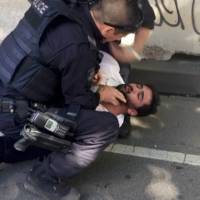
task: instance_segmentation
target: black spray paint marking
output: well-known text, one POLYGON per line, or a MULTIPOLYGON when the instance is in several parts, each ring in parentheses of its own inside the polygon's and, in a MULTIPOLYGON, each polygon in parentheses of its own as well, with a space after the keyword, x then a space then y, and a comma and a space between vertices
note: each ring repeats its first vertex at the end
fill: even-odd
MULTIPOLYGON (((157 8, 159 12, 160 17, 160 21, 154 24, 157 26, 162 26, 164 23, 171 27, 179 27, 179 25, 182 30, 185 30, 185 27, 183 19, 180 12, 179 5, 177 0, 170 0, 172 2, 170 3, 174 2, 175 8, 176 9, 171 9, 167 8, 166 4, 166 0, 159 0, 155 0, 155 5, 157 8), (175 15, 175 13, 177 17, 176 22, 173 23, 168 20, 170 19, 167 19, 166 13, 169 15, 175 15)), ((193 29, 196 34, 200 35, 200 28, 197 27, 197 15, 195 15, 195 9, 197 9, 199 5, 197 5, 196 0, 191 0, 192 4, 191 14, 192 24, 193 29)), ((167 0, 168 2, 169 0, 167 0)))

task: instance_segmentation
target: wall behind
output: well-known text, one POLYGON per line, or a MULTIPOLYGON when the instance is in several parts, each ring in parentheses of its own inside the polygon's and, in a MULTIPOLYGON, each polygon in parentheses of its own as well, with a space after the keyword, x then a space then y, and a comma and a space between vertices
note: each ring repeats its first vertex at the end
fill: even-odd
POLYGON ((170 55, 176 52, 178 52, 195 55, 200 55, 200 0, 149 0, 153 8, 156 15, 155 27, 155 31, 154 31, 150 40, 148 44, 151 48, 150 49, 152 54, 149 54, 149 56, 155 56, 155 58, 167 59, 170 58, 170 55))
MULTIPOLYGON (((151 58, 165 60, 169 59, 174 53, 178 52, 195 55, 200 55, 200 0, 149 0, 154 10, 156 15, 155 28, 150 40, 147 45, 144 52, 146 58, 151 58)), ((29 6, 28 0, 16 0, 12 1, 8 0, 0 0, 0 41, 16 26, 17 22, 23 15, 25 11, 29 6)))
POLYGON ((28 1, 29 0, 0 0, 0 43, 6 35, 15 27, 19 19, 22 18, 25 11, 29 6, 30 5, 28 1))

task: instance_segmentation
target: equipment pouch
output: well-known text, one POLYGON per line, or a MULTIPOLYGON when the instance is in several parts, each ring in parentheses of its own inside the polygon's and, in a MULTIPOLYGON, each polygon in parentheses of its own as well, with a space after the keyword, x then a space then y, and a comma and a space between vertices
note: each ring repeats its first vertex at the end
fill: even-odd
POLYGON ((75 122, 72 121, 52 113, 43 113, 38 111, 34 113, 33 113, 29 121, 38 128, 42 130, 46 131, 55 135, 61 138, 65 138, 67 136, 72 137, 73 135, 74 134, 70 133, 70 129, 73 127, 75 122))
POLYGON ((58 138, 52 135, 50 135, 47 133, 42 132, 32 125, 30 124, 26 124, 20 134, 24 137, 23 138, 17 141, 14 145, 15 149, 19 151, 25 151, 28 147, 33 145, 42 148, 52 151, 61 151, 65 149, 65 150, 71 146, 71 142, 65 139, 58 138))

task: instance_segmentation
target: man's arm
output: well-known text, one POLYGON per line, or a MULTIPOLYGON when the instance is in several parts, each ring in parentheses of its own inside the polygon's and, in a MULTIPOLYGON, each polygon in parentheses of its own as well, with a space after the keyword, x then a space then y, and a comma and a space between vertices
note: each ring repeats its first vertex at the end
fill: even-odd
POLYGON ((135 39, 133 45, 134 46, 128 46, 124 47, 117 45, 119 44, 114 43, 110 43, 110 47, 112 54, 115 58, 116 59, 121 62, 126 63, 130 63, 136 60, 141 60, 141 56, 140 55, 143 50, 145 44, 149 38, 150 34, 151 34, 152 30, 144 27, 142 27, 136 32, 135 37, 135 39))
POLYGON ((142 27, 136 32, 135 36, 135 40, 133 45, 133 49, 139 54, 142 52, 146 42, 147 42, 151 34, 152 30, 148 28, 144 27, 142 27))
POLYGON ((126 63, 129 63, 134 61, 135 60, 139 60, 141 59, 140 55, 143 50, 145 44, 149 38, 150 35, 154 27, 154 25, 155 15, 153 10, 148 1, 149 0, 141 0, 142 7, 143 11, 144 19, 142 26, 137 30, 135 34, 135 38, 133 46, 126 47, 122 47, 115 43, 111 43, 110 46, 111 51, 113 56, 119 61, 126 63))

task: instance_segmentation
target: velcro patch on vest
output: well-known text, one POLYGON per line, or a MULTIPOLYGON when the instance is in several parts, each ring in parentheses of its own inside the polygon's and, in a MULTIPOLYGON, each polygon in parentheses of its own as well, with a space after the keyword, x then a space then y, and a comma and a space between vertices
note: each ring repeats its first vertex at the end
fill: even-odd
POLYGON ((33 8, 36 10, 39 15, 43 16, 49 8, 49 6, 42 0, 33 0, 32 3, 33 8))

